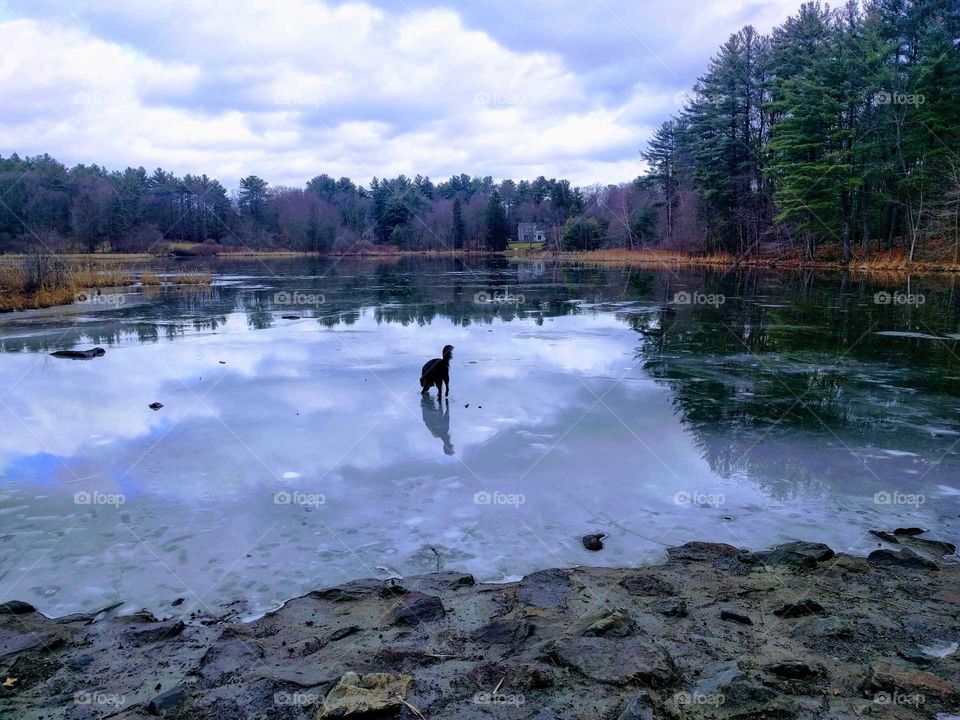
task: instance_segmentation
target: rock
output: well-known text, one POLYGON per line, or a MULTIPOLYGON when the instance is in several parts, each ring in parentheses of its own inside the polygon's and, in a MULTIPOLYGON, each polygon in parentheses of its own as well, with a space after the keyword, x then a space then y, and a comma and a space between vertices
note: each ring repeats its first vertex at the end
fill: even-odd
MULTIPOLYGON (((387 589, 385 582, 381 580, 367 578, 361 579, 323 590, 311 592, 310 596, 319 599, 337 603, 355 601, 384 593, 387 589)), ((397 592, 403 592, 404 588, 397 588, 397 592)))
POLYGON ((549 569, 532 573, 523 577, 519 586, 518 598, 522 603, 545 609, 556 610, 564 609, 573 590, 568 571, 557 569, 549 569))
POLYGON ((618 720, 653 720, 653 705, 649 696, 645 693, 641 692, 632 699, 618 717, 618 720))
POLYGON ((263 656, 263 649, 249 638, 226 636, 206 652, 202 658, 197 673, 207 682, 213 684, 223 684, 238 672, 246 671, 256 666, 263 656))
POLYGON ((848 639, 854 637, 854 631, 851 625, 840 617, 811 617, 804 622, 798 625, 791 631, 791 635, 796 636, 820 637, 827 638, 848 639))
POLYGON ((504 645, 517 646, 534 633, 534 627, 531 623, 520 620, 495 620, 474 631, 471 636, 475 641, 489 645, 504 645))
POLYGON ((608 536, 603 533, 595 534, 584 535, 582 538, 582 543, 585 549, 592 551, 598 551, 602 550, 604 546, 602 540, 608 536))
POLYGON ((796 571, 809 571, 817 568, 817 562, 815 558, 803 553, 781 548, 776 548, 772 550, 748 554, 749 559, 768 567, 786 567, 796 571))
POLYGON ((800 553, 812 557, 819 562, 825 561, 834 557, 835 553, 829 546, 823 543, 817 543, 801 541, 796 541, 775 546, 774 550, 783 550, 800 553))
POLYGON ((632 595, 650 595, 654 596, 671 595, 675 595, 676 592, 674 586, 655 575, 645 573, 631 576, 622 580, 619 584, 623 587, 632 595))
POLYGON ((36 612, 36 608, 27 602, 16 600, 12 600, 0 604, 0 615, 21 615, 36 612))
POLYGON ((938 569, 937 564, 920 556, 908 548, 905 548, 898 552, 887 549, 881 549, 871 552, 868 556, 867 560, 871 563, 879 566, 934 570, 938 569))
POLYGON ((785 604, 773 611, 773 614, 782 619, 788 619, 818 615, 823 615, 826 611, 819 603, 811 599, 805 599, 798 602, 785 604))
POLYGON ((653 602, 647 609, 651 612, 661 614, 667 617, 687 617, 687 605, 683 600, 677 599, 663 599, 653 602))
POLYGON ((786 679, 799 680, 808 680, 817 677, 823 673, 820 669, 812 667, 805 662, 797 660, 775 663, 767 666, 767 670, 775 676, 786 679))
POLYGON ((475 667, 468 673, 468 677, 479 687, 494 687, 503 681, 503 686, 512 690, 542 689, 554 686, 555 680, 551 672, 548 668, 529 663, 497 662, 485 662, 475 667))
POLYGON ((617 610, 595 620, 588 620, 580 635, 589 636, 618 637, 628 637, 637 634, 637 625, 634 619, 626 612, 622 610, 617 610))
POLYGON ((297 320, 301 319, 300 316, 294 315, 281 315, 281 319, 290 320, 297 320))
POLYGON ((919 648, 913 647, 898 650, 898 655, 909 662, 921 667, 929 667, 933 662, 933 658, 923 652, 919 648))
POLYGON ((94 659, 92 655, 86 654, 82 654, 69 658, 65 663, 68 668, 75 671, 84 671, 87 667, 93 663, 94 659))
POLYGON ((387 620, 390 624, 397 624, 414 626, 422 622, 428 622, 437 620, 444 616, 445 610, 439 597, 418 593, 411 593, 397 601, 397 605, 388 613, 387 620))
POLYGON ((105 355, 105 350, 99 346, 94 348, 80 351, 76 350, 66 350, 56 351, 50 354, 54 357, 70 359, 91 359, 105 355))
POLYGON ((941 556, 951 555, 956 554, 957 546, 951 543, 944 541, 933 540, 918 538, 910 538, 910 543, 922 549, 927 550, 941 556))
POLYGON ((63 640, 57 633, 51 632, 38 633, 29 631, 23 632, 13 632, 0 628, 0 662, 25 651, 40 648, 48 651, 58 644, 62 644, 63 640))
POLYGON ((185 629, 186 625, 181 620, 168 620, 170 621, 157 622, 146 627, 140 627, 128 630, 124 632, 124 637, 132 641, 139 643, 149 643, 176 637, 185 629))
POLYGON ((664 686, 676 681, 676 671, 669 655, 663 650, 652 644, 649 638, 612 639, 601 637, 577 637, 561 639, 555 643, 551 656, 553 660, 563 666, 572 668, 584 676, 600 682, 621 686, 636 682, 654 686, 664 686))
POLYGON ((180 598, 176 598, 171 604, 172 607, 177 607, 184 603, 185 599, 181 597, 180 598))
POLYGON ((894 534, 884 531, 870 530, 869 533, 878 538, 886 542, 893 544, 899 544, 899 540, 894 534))
POLYGON ((157 402, 152 402, 148 407, 153 410, 156 411, 164 407, 163 403, 157 402))
POLYGON ((693 690, 693 696, 704 697, 716 693, 731 683, 741 678, 744 674, 735 660, 729 660, 710 663, 704 667, 699 681, 693 690))
POLYGON ((711 562, 719 558, 737 557, 743 554, 738 548, 722 543, 712 543, 693 541, 680 546, 667 548, 668 559, 672 561, 704 561, 711 562))
POLYGON ((905 528, 897 528, 893 531, 894 535, 901 536, 905 536, 912 537, 917 535, 924 534, 926 530, 916 527, 907 527, 905 528))
POLYGON ((150 714, 174 717, 181 717, 182 711, 187 698, 187 695, 183 687, 177 686, 161 693, 148 702, 147 710, 150 714))
POLYGON ((355 718, 392 713, 401 709, 404 700, 409 692, 413 679, 410 675, 389 673, 371 673, 361 676, 353 672, 346 672, 326 695, 316 716, 318 720, 325 718, 355 718))
POLYGON ((750 626, 754 625, 752 619, 745 615, 725 609, 722 609, 720 613, 720 619, 722 620, 734 622, 750 626))
POLYGON ((870 688, 876 690, 899 690, 908 693, 918 693, 923 696, 947 699, 955 694, 954 686, 930 672, 883 663, 873 666, 869 682, 870 688))

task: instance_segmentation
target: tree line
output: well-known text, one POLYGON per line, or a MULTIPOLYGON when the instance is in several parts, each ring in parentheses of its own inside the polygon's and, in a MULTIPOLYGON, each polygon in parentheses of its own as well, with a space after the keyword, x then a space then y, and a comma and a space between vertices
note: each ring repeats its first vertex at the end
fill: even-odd
POLYGON ((662 241, 705 250, 742 253, 794 251, 810 257, 824 252, 848 259, 890 249, 900 250, 911 258, 937 248, 957 258, 960 209, 960 5, 954 0, 868 0, 864 3, 851 1, 836 10, 811 1, 769 35, 761 35, 749 26, 729 38, 694 87, 681 113, 662 124, 642 154, 651 170, 644 179, 660 196, 658 235, 662 241))
POLYGON ((143 167, 112 171, 97 165, 79 165, 69 168, 48 155, 22 158, 15 154, 0 160, 0 251, 63 250, 139 252, 159 250, 167 242, 187 242, 262 249, 287 249, 311 252, 348 251, 386 245, 404 249, 502 250, 514 239, 520 222, 539 223, 554 230, 550 239, 558 249, 574 235, 590 196, 564 179, 503 180, 459 174, 437 184, 425 177, 374 178, 368 187, 321 173, 299 188, 272 185, 256 175, 240 179, 236 191, 230 193, 222 183, 205 175, 176 175, 160 168, 149 174, 143 167))

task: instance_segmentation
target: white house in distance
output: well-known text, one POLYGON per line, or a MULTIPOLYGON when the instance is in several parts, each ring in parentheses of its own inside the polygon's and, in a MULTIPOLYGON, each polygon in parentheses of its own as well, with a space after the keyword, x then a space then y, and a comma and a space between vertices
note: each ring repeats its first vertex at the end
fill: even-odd
POLYGON ((544 243, 546 240, 546 227, 540 223, 518 223, 518 243, 544 243))

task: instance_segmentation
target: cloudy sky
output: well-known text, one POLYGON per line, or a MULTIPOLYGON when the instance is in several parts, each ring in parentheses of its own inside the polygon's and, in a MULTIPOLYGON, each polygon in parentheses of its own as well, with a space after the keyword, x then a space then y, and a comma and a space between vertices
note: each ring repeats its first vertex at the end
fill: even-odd
POLYGON ((567 177, 579 184, 627 181, 643 171, 638 151, 653 129, 680 106, 683 95, 727 36, 749 22, 765 32, 797 10, 801 0, 366 0, 357 3, 322 0, 0 0, 0 155, 49 153, 67 163, 96 162, 115 169, 134 164, 183 172, 206 172, 234 188, 240 176, 257 173, 275 184, 297 185, 322 172, 366 182, 372 177, 422 173, 438 180, 460 172, 504 178, 567 177))

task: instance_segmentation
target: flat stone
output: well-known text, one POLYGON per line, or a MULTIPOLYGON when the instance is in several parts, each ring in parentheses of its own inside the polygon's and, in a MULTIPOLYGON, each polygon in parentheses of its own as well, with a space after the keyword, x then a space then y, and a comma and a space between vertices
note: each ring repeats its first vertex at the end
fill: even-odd
POLYGON ((878 566, 895 567, 917 569, 938 570, 938 565, 934 562, 924 558, 906 547, 898 552, 892 550, 884 549, 875 550, 868 555, 868 561, 873 564, 878 566))
POLYGON ((180 686, 176 686, 155 696, 147 705, 147 711, 153 715, 163 716, 168 715, 172 717, 179 717, 187 698, 187 694, 184 688, 180 686))
POLYGON ((774 550, 784 550, 799 553, 813 557, 816 561, 821 562, 828 560, 834 557, 835 553, 829 546, 823 543, 818 543, 802 541, 793 541, 795 542, 786 543, 775 546, 774 550))
POLYGON ((263 650, 251 639, 235 637, 227 637, 218 642, 206 652, 200 662, 198 673, 203 679, 213 684, 223 684, 227 678, 241 671, 245 672, 255 667, 258 662, 263 656, 263 650))
POLYGON ((413 626, 423 622, 430 622, 442 618, 446 612, 439 597, 418 593, 411 593, 401 598, 388 614, 387 621, 391 624, 396 624, 413 626))
POLYGON ((594 620, 588 621, 581 634, 585 636, 620 637, 628 637, 637 634, 637 625, 635 620, 626 612, 622 610, 617 610, 594 620))
POLYGON ((915 527, 908 527, 904 528, 897 528, 893 531, 894 535, 901 536, 907 536, 912 537, 918 535, 924 534, 927 530, 921 528, 915 527))
POLYGON ((540 571, 524 576, 520 583, 518 597, 521 603, 545 609, 558 610, 564 609, 573 590, 568 571, 557 569, 549 569, 540 571))
POLYGON ((922 695, 931 695, 943 699, 949 698, 955 694, 955 689, 951 684, 930 672, 883 663, 873 666, 870 681, 871 686, 878 689, 895 689, 910 693, 918 693, 922 695))
POLYGON ((343 675, 337 683, 326 695, 316 715, 317 720, 328 718, 356 718, 387 714, 398 711, 403 705, 402 701, 408 695, 413 679, 410 675, 387 673, 371 673, 361 676, 356 673, 348 672, 343 675))
POLYGON ((688 613, 686 604, 683 600, 677 599, 659 599, 648 606, 647 610, 651 612, 661 614, 667 617, 686 617, 688 613))
POLYGON ((668 557, 670 561, 702 561, 711 562, 722 557, 737 557, 743 555, 742 551, 735 547, 728 544, 693 541, 680 546, 667 548, 668 557))
POLYGON ((805 680, 809 680, 822 674, 818 668, 812 667, 805 662, 797 660, 775 663, 767 666, 767 670, 778 677, 786 679, 805 680))
POLYGON ((334 602, 346 602, 355 601, 382 594, 387 588, 386 582, 380 580, 367 578, 354 581, 338 586, 317 591, 311 592, 310 596, 319 599, 334 602))
POLYGON ((767 551, 751 553, 747 556, 750 560, 768 567, 786 567, 798 571, 810 571, 817 567, 817 560, 811 555, 780 547, 767 551))
POLYGON ((24 651, 46 646, 49 644, 57 642, 59 638, 55 632, 32 632, 28 631, 24 633, 13 632, 0 628, 0 660, 6 659, 24 651))
POLYGON ((176 620, 163 621, 157 622, 149 625, 128 630, 124 632, 124 637, 132 641, 141 643, 154 642, 178 636, 184 630, 186 626, 182 621, 175 619, 176 620))
POLYGON ((621 580, 620 585, 632 595, 645 596, 652 596, 675 595, 676 591, 673 585, 655 575, 643 573, 634 575, 621 580))
POLYGON ((692 691, 695 696, 706 696, 718 692, 731 683, 741 678, 744 674, 735 660, 712 662, 703 668, 700 679, 692 691))
POLYGON ((520 620, 495 620, 474 631, 471 636, 475 641, 489 645, 506 645, 515 646, 521 643, 534 632, 534 627, 531 623, 520 620))
POLYGON ((554 646, 552 656, 555 661, 564 666, 572 668, 586 677, 601 682, 621 686, 636 682, 652 686, 663 686, 675 681, 676 671, 670 657, 665 651, 653 645, 648 638, 615 639, 600 637, 576 637, 559 640, 554 646))
POLYGON ((722 609, 720 612, 720 619, 726 621, 734 622, 745 625, 752 626, 753 622, 751 618, 745 615, 726 609, 722 609))

